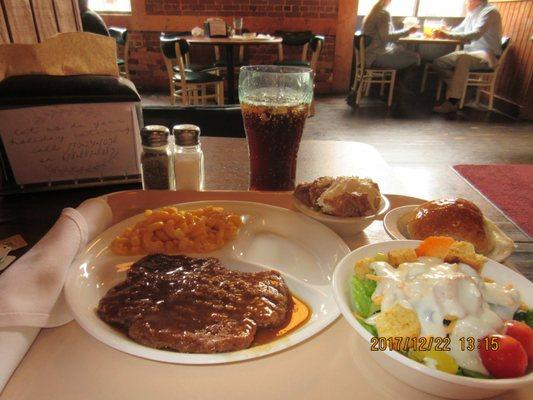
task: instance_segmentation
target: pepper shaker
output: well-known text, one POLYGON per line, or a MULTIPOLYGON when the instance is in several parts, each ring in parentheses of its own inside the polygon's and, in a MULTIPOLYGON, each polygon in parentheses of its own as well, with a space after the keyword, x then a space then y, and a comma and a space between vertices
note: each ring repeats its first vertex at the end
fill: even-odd
POLYGON ((162 190, 169 189, 174 189, 174 178, 172 156, 172 150, 168 143, 169 131, 167 127, 159 125, 149 125, 142 128, 141 135, 143 150, 141 157, 142 175, 142 179, 143 189, 147 190, 152 189, 158 189, 162 190))

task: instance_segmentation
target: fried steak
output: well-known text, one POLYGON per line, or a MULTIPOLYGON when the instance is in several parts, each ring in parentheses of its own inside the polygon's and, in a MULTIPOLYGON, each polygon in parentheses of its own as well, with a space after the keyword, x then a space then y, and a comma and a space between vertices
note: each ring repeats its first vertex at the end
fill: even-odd
POLYGON ((282 326, 290 317, 292 312, 292 298, 288 288, 280 274, 275 271, 247 273, 226 269, 216 258, 196 258, 155 254, 145 257, 133 264, 129 270, 125 281, 110 289, 99 302, 97 313, 106 322, 124 329, 133 340, 151 347, 190 353, 206 353, 227 352, 248 348, 252 343, 258 328, 274 328, 282 326))

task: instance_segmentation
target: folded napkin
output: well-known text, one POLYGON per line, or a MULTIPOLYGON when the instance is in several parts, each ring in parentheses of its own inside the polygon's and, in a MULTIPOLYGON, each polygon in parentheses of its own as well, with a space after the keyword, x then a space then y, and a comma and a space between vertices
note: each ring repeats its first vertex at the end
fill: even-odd
POLYGON ((77 209, 67 208, 63 210, 58 220, 46 235, 29 251, 6 270, 0 277, 0 360, 0 391, 24 356, 41 327, 55 327, 69 322, 72 318, 62 298, 62 289, 67 272, 77 253, 84 248, 89 241, 108 227, 112 221, 112 210, 102 197, 84 201, 77 209))
POLYGON ((55 35, 39 43, 29 44, 0 44, 0 81, 10 76, 29 75, 53 75, 57 76, 74 75, 106 75, 115 76, 119 75, 116 58, 116 43, 113 38, 86 32, 69 32, 55 35))

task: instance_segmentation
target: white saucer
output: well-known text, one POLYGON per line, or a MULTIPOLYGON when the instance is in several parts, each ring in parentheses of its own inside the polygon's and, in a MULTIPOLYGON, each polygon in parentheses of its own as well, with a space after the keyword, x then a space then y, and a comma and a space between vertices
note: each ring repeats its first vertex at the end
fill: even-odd
MULTIPOLYGON (((386 214, 383 220, 384 228, 387 233, 392 239, 399 240, 412 240, 407 230, 407 223, 411 212, 419 205, 408 205, 393 209, 386 214)), ((486 255, 489 258, 498 262, 501 262, 507 259, 513 252, 515 248, 514 242, 493 222, 487 218, 485 218, 486 227, 493 243, 500 243, 500 245, 494 247, 494 248, 490 253, 486 255)))

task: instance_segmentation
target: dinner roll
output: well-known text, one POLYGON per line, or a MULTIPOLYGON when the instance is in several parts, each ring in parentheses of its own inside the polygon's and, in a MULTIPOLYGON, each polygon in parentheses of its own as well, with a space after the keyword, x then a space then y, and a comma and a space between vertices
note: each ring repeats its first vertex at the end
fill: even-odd
POLYGON ((478 253, 487 254, 491 251, 492 245, 485 227, 485 221, 482 212, 476 205, 469 201, 461 198, 454 198, 450 199, 440 199, 427 202, 417 207, 413 212, 407 224, 407 230, 411 239, 423 240, 430 236, 449 236, 458 241, 466 241, 472 243, 478 253))

